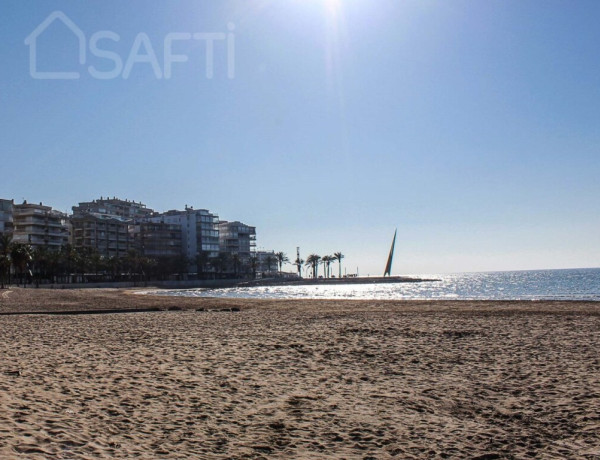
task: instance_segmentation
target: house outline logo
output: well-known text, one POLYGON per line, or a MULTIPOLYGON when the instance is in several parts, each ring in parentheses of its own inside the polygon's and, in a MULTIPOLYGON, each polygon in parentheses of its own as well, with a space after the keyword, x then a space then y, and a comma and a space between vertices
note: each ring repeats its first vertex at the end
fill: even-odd
POLYGON ((61 11, 54 11, 42 22, 41 22, 25 40, 25 44, 29 47, 29 67, 31 77, 35 79, 56 79, 71 80, 80 78, 80 72, 39 72, 37 69, 37 38, 53 23, 58 20, 62 22, 77 38, 79 43, 79 64, 84 65, 86 61, 86 38, 83 32, 66 14, 61 11))
MULTIPOLYGON (((189 54, 175 53, 172 45, 177 42, 204 42, 205 54, 205 79, 212 79, 214 74, 215 43, 223 42, 221 50, 225 49, 225 62, 228 79, 235 79, 235 24, 227 23, 228 32, 190 33, 167 33, 163 38, 163 71, 157 57, 157 53, 148 34, 141 32, 136 35, 130 50, 125 59, 112 49, 99 46, 99 42, 118 43, 121 38, 118 33, 108 30, 102 30, 90 34, 89 41, 83 31, 63 11, 55 10, 47 17, 26 37, 24 42, 29 48, 29 73, 32 78, 44 80, 79 80, 86 71, 93 78, 104 80, 119 78, 127 80, 134 66, 150 66, 156 79, 170 80, 172 73, 172 64, 189 62, 190 58, 189 54), (38 41, 51 25, 59 21, 78 39, 78 57, 79 67, 71 71, 38 71, 38 41), (93 65, 99 59, 113 64, 111 70, 99 70, 93 65), (92 64, 86 68, 88 61, 92 64)), ((192 51, 197 47, 191 46, 192 51)))

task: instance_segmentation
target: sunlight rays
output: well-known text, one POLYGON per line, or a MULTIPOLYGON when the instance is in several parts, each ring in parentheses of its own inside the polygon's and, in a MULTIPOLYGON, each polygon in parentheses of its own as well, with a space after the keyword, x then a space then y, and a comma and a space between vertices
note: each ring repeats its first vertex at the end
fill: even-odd
POLYGON ((340 118, 341 128, 341 148, 345 154, 348 150, 346 119, 346 106, 344 86, 343 51, 343 46, 346 41, 346 33, 342 0, 322 0, 326 16, 325 47, 325 67, 328 91, 334 96, 337 104, 340 118))

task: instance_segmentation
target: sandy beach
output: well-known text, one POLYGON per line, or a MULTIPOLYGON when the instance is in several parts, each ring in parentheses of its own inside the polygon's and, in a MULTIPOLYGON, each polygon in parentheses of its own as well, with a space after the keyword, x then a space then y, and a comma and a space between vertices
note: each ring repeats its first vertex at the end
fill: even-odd
POLYGON ((547 302, 306 301, 226 300, 142 296, 119 290, 56 290, 14 289, 0 293, 0 459, 189 458, 295 458, 316 459, 455 458, 600 458, 600 307, 599 303, 547 302), (157 309, 162 311, 92 314, 39 314, 124 309, 157 309))

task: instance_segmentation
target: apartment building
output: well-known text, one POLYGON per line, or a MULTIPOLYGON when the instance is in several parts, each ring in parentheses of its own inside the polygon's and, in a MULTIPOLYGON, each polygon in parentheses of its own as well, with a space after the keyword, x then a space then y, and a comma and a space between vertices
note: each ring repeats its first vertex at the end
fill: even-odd
POLYGON ((278 270, 278 265, 277 258, 273 250, 261 250, 256 252, 257 268, 259 272, 269 273, 274 272, 278 270))
POLYGON ((20 205, 14 204, 12 207, 13 242, 28 244, 34 247, 44 247, 57 250, 69 242, 69 228, 67 215, 42 204, 31 204, 26 202, 20 205))
POLYGON ((122 217, 99 214, 100 213, 86 213, 71 216, 72 234, 72 243, 75 248, 88 248, 96 250, 101 255, 105 257, 124 257, 130 249, 135 249, 134 240, 132 235, 130 235, 129 228, 131 221, 122 217))
POLYGON ((13 225, 13 209, 14 201, 12 200, 0 199, 0 235, 7 233, 11 233, 13 225))
POLYGON ((129 231, 133 238, 136 249, 144 256, 153 258, 170 257, 174 257, 182 255, 182 230, 181 225, 161 222, 142 222, 129 226, 129 231))
POLYGON ((182 254, 187 257, 190 262, 190 271, 194 272, 197 271, 196 260, 197 255, 202 251, 208 253, 208 257, 217 257, 219 252, 219 216, 204 209, 196 209, 186 206, 184 211, 177 210, 173 210, 147 218, 147 222, 160 223, 180 226, 181 230, 181 236, 182 254))
POLYGON ((129 219, 135 221, 141 220, 154 214, 153 210, 148 208, 143 203, 127 200, 123 200, 116 198, 102 198, 88 202, 82 202, 72 208, 74 215, 79 215, 89 213, 120 217, 124 219, 129 219))
POLYGON ((247 225, 238 221, 231 222, 225 221, 219 221, 219 245, 220 251, 233 255, 234 254, 238 255, 242 261, 247 262, 254 255, 256 248, 256 231, 255 227, 247 225))
POLYGON ((88 202, 82 202, 72 208, 74 214, 71 218, 72 232, 72 245, 77 248, 88 248, 96 250, 101 256, 122 258, 132 249, 136 249, 135 233, 131 228, 139 221, 153 214, 153 210, 147 208, 144 204, 133 201, 114 198, 102 198, 88 202))

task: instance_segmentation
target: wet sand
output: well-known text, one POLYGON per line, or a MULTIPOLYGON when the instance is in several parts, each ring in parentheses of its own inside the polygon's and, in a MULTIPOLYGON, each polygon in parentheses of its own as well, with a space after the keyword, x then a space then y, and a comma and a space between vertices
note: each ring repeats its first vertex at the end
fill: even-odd
POLYGON ((116 314, 0 316, 0 459, 159 458, 336 458, 600 458, 600 304, 559 302, 424 302, 223 300, 147 297, 116 290, 51 291, 20 289, 0 292, 0 313, 73 311, 157 308, 170 311, 116 314))

